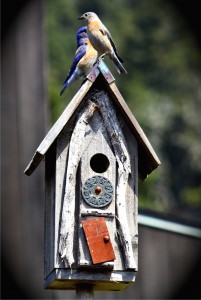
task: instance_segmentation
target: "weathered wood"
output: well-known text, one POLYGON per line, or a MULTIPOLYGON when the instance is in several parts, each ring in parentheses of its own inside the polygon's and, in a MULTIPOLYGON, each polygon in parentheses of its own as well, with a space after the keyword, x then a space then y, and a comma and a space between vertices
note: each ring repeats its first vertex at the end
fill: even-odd
POLYGON ((96 216, 111 217, 115 217, 115 213, 114 212, 109 210, 110 211, 106 210, 108 211, 104 211, 101 209, 86 209, 85 211, 84 207, 81 212, 81 216, 96 216))
MULTIPOLYGON (((61 219, 61 214, 65 190, 66 180, 66 172, 67 168, 68 160, 69 147, 72 133, 72 127, 73 119, 69 122, 69 126, 65 126, 64 128, 58 137, 56 141, 56 159, 55 182, 55 193, 54 198, 55 196, 54 202, 55 218, 54 222, 55 230, 54 237, 55 235, 55 245, 59 246, 60 234, 60 227, 59 227, 61 219)), ((58 251, 55 251, 54 257, 55 263, 55 267, 64 267, 64 264, 59 255, 58 251)))
POLYGON ((77 284, 92 284, 94 288, 94 291, 99 291, 103 290, 108 291, 112 290, 115 291, 121 291, 125 289, 130 283, 135 281, 136 272, 131 271, 111 271, 107 270, 104 273, 102 269, 95 269, 95 271, 91 269, 68 269, 62 268, 60 269, 54 269, 50 275, 45 279, 45 287, 52 289, 62 289, 66 290, 71 289, 76 289, 77 284))
POLYGON ((63 203, 61 224, 60 233, 59 250, 61 257, 64 261, 66 266, 72 266, 75 260, 73 253, 73 245, 75 225, 75 197, 76 175, 78 166, 81 157, 88 144, 90 143, 91 139, 84 138, 86 132, 86 128, 89 119, 93 114, 95 107, 94 103, 89 103, 88 107, 81 113, 76 124, 72 134, 70 143, 69 148, 69 152, 67 169, 66 182, 65 193, 63 203), (82 142, 85 141, 85 143, 82 142))
POLYGON ((127 220, 126 201, 126 194, 128 179, 131 174, 131 169, 129 153, 128 152, 125 139, 123 134, 117 117, 112 104, 109 100, 108 95, 104 92, 100 92, 95 96, 95 100, 98 106, 102 116, 112 144, 118 165, 118 173, 117 194, 116 198, 117 218, 118 223, 119 227, 119 231, 118 231, 124 252, 125 260, 125 265, 127 269, 136 269, 137 265, 134 258, 131 239, 130 234, 129 225, 127 220))
MULTIPOLYGON (((56 163, 55 186, 55 201, 53 223, 55 227, 54 235, 54 262, 55 268, 67 268, 76 269, 77 265, 87 272, 93 269, 101 269, 110 270, 111 274, 117 270, 124 272, 124 281, 127 276, 125 270, 137 270, 137 225, 135 213, 137 198, 135 184, 135 179, 137 176, 137 145, 133 139, 131 133, 126 132, 127 125, 121 116, 113 108, 114 104, 113 100, 109 99, 106 92, 100 93, 95 89, 90 92, 85 99, 85 107, 82 106, 78 115, 74 115, 68 126, 66 125, 57 139, 56 144, 56 163), (109 164, 105 171, 100 175, 105 177, 111 181, 114 188, 114 198, 108 207, 98 208, 89 208, 87 203, 83 199, 81 191, 84 184, 87 179, 98 174, 90 164, 91 160, 98 152, 107 158, 109 164), (91 256, 87 245, 82 226, 82 221, 92 217, 104 217, 105 217, 109 233, 114 250, 116 258, 113 262, 105 262, 97 265, 92 263, 91 256), (124 138, 130 136, 128 145, 124 138), (79 245, 79 250, 77 247, 77 242, 79 245)), ((99 289, 101 285, 94 281, 94 286, 95 290, 99 289)), ((51 275, 46 272, 47 278, 51 275)), ((74 284, 72 280, 71 287, 74 284)))
MULTIPOLYGON (((129 175, 131 171, 130 159, 122 131, 115 113, 105 93, 96 95, 96 104, 93 104, 93 109, 91 108, 86 109, 85 114, 82 111, 81 117, 77 122, 71 140, 71 145, 69 153, 69 158, 70 164, 68 165, 66 185, 66 189, 62 211, 62 216, 60 234, 60 242, 59 249, 62 259, 64 259, 66 266, 71 265, 76 261, 73 254, 73 244, 69 242, 74 239, 75 231, 75 214, 71 211, 75 212, 75 196, 76 174, 79 162, 83 152, 88 144, 82 142, 82 151, 78 142, 83 140, 83 136, 85 136, 87 120, 86 122, 86 111, 90 111, 90 116, 91 118, 97 106, 100 111, 103 118, 104 124, 109 134, 118 164, 118 173, 117 196, 116 202, 117 212, 117 220, 119 228, 119 235, 124 251, 126 269, 136 269, 137 265, 135 261, 132 246, 131 236, 127 219, 127 214, 125 201, 129 175), (70 159, 72 155, 73 159, 70 159)), ((115 186, 114 175, 114 170, 111 174, 111 178, 113 177, 114 184, 115 186)), ((93 133, 90 139, 88 134, 88 142, 92 141, 93 133)), ((100 137, 96 139, 99 141, 98 147, 100 150, 100 137)), ((93 156, 89 149, 87 151, 88 155, 93 156)), ((99 119, 99 126, 103 122, 99 119)), ((85 171, 85 176, 90 176, 86 173, 85 171)), ((106 178, 110 178, 109 173, 106 178)), ((95 147, 95 154, 97 151, 95 147)), ((89 163, 85 166, 89 166, 89 163)))
MULTIPOLYGON (((96 110, 93 116, 90 120, 89 124, 89 128, 91 128, 92 132, 96 132, 93 139, 81 158, 80 175, 81 180, 80 185, 81 190, 86 180, 91 177, 98 174, 90 167, 90 160, 95 154, 99 153, 104 154, 107 158, 109 162, 109 165, 106 171, 99 175, 106 177, 112 184, 114 188, 116 184, 116 160, 111 148, 112 146, 104 123, 100 113, 96 110)), ((106 213, 106 221, 111 237, 113 246, 117 252, 115 253, 119 253, 118 246, 115 240, 116 226, 116 220, 111 216, 115 216, 115 197, 116 193, 114 189, 113 200, 108 207, 104 207, 100 209, 96 209, 96 216, 101 216, 106 213)), ((79 231, 79 263, 81 266, 83 261, 87 261, 87 265, 91 265, 93 267, 91 259, 89 251, 85 241, 85 238, 82 231, 84 231, 80 225, 79 231)), ((81 203, 80 204, 80 214, 81 214, 79 222, 81 224, 82 220, 90 216, 86 214, 83 217, 83 212, 86 212, 89 208, 85 201, 83 199, 82 195, 80 194, 81 203)), ((119 254, 115 260, 114 269, 122 269, 121 255, 119 254)), ((103 269, 109 266, 106 264, 102 264, 103 269)), ((88 129, 88 134, 90 134, 89 131, 88 129)), ((98 108, 98 106, 95 107, 98 108)))

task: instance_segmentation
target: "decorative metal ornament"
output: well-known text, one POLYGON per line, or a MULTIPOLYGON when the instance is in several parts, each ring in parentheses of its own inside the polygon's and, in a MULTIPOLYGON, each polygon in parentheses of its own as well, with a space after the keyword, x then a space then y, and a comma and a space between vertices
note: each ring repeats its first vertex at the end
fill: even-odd
POLYGON ((86 181, 83 187, 82 192, 84 199, 91 207, 96 207, 101 208, 106 206, 110 204, 112 200, 113 196, 113 187, 110 181, 106 178, 102 176, 97 175, 90 178, 86 181))

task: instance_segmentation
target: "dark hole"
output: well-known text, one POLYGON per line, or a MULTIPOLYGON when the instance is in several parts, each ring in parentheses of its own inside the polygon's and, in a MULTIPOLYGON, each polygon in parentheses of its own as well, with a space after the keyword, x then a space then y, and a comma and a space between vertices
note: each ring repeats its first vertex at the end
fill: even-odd
POLYGON ((97 173, 102 173, 106 171, 108 169, 109 165, 110 164, 108 159, 106 155, 99 153, 97 154, 96 154, 92 157, 90 161, 90 165, 93 171, 97 173))

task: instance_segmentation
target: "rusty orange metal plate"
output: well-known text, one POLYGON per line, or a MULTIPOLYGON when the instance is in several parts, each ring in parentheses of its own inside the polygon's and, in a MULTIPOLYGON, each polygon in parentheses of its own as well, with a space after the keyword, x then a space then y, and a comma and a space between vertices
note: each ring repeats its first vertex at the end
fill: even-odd
POLYGON ((115 256, 108 230, 105 219, 104 217, 98 217, 100 218, 95 218, 87 220, 82 221, 82 224, 86 238, 89 249, 92 259, 93 264, 97 264, 110 261, 115 259, 115 256))

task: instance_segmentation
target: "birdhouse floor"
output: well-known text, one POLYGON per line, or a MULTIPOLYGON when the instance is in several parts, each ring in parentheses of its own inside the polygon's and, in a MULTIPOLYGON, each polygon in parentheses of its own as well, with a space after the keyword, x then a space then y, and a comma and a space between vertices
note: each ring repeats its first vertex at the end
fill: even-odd
POLYGON ((45 288, 50 289, 60 289, 67 290, 76 289, 76 286, 80 284, 89 284, 93 285, 94 291, 123 291, 130 284, 135 281, 136 272, 129 272, 113 271, 113 272, 98 270, 97 268, 97 272, 85 270, 63 269, 55 269, 50 275, 46 277, 44 284, 45 288))

